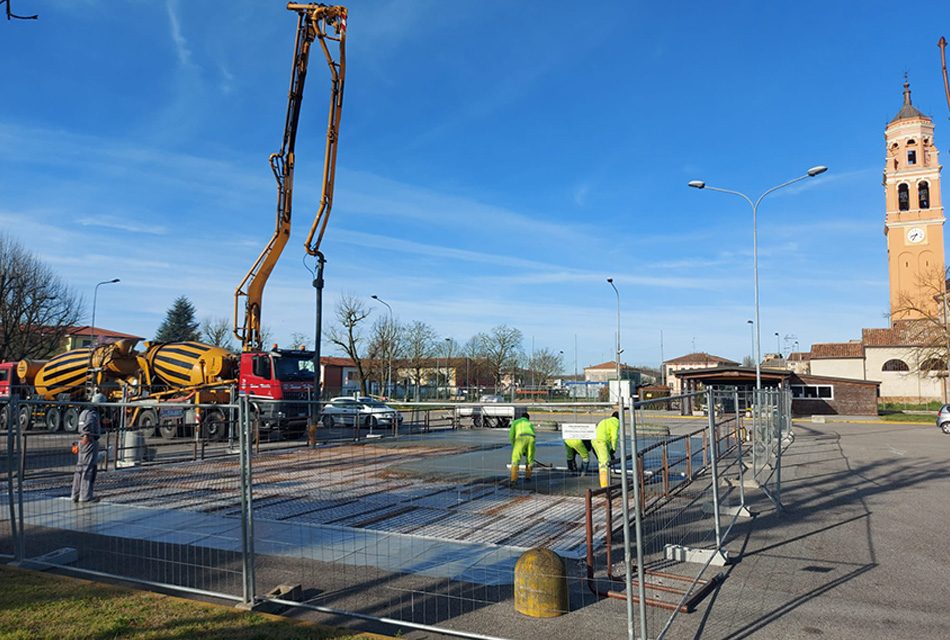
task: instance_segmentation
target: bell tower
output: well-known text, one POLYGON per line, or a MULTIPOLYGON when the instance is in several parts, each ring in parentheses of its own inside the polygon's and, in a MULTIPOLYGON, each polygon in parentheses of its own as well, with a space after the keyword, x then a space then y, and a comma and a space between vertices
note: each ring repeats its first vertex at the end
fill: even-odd
POLYGON ((943 227, 945 219, 942 207, 938 155, 933 136, 934 122, 912 105, 910 86, 905 77, 902 107, 885 128, 886 158, 883 180, 886 197, 885 235, 887 239, 890 289, 890 313, 892 325, 895 320, 920 318, 937 312, 937 303, 934 297, 945 290, 945 267, 943 227))

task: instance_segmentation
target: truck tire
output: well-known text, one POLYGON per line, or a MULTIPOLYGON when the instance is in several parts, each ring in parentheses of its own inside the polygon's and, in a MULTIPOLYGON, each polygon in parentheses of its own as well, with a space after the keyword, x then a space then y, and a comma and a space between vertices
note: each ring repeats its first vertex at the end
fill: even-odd
POLYGON ((3 405, 0 409, 0 429, 7 429, 9 425, 9 405, 3 405))
POLYGON ((159 426, 159 431, 162 438, 167 440, 171 440, 175 439, 178 435, 179 428, 177 424, 171 423, 173 424, 163 424, 159 426))
POLYGON ((31 429, 33 425, 33 411, 32 406, 24 404, 19 406, 18 415, 19 424, 21 431, 25 431, 31 429))
POLYGON ((79 413, 79 409, 75 407, 67 407, 63 413, 62 421, 64 430, 70 433, 74 433, 78 431, 79 413))
POLYGON ((481 415, 474 415, 472 419, 473 421, 473 426, 476 428, 481 428, 483 425, 483 419, 481 415))
POLYGON ((155 434, 158 423, 158 419, 156 411, 153 409, 146 409, 141 411, 136 418, 135 426, 142 431, 144 436, 151 436, 155 434))
POLYGON ((52 406, 47 409, 45 416, 45 425, 47 430, 51 432, 58 432, 61 427, 61 420, 62 412, 58 406, 52 406))
POLYGON ((202 433, 209 441, 222 441, 226 439, 228 434, 228 422, 224 414, 219 410, 211 410, 204 418, 202 428, 202 433))

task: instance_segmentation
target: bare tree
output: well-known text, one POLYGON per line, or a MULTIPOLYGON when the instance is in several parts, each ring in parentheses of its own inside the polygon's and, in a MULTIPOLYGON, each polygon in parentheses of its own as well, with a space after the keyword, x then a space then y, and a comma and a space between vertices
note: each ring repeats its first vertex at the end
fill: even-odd
POLYGON ((79 321, 82 299, 45 265, 10 237, 0 233, 0 361, 13 361, 25 358, 47 358, 62 350, 68 328, 79 321))
MULTIPOLYGON (((402 334, 398 322, 390 322, 389 317, 379 317, 373 324, 367 352, 367 369, 371 378, 379 381, 380 388, 385 389, 395 372, 390 369, 394 361, 401 356, 402 340, 402 334)), ((390 389, 387 393, 392 393, 390 389)))
POLYGON ((950 357, 950 325, 946 312, 950 302, 946 300, 949 271, 937 268, 918 276, 915 290, 911 293, 904 293, 900 295, 892 312, 892 329, 898 333, 898 342, 907 348, 914 357, 913 369, 939 377, 948 378, 948 357, 950 357))
POLYGON ((343 294, 336 307, 335 314, 340 327, 332 326, 327 333, 328 340, 339 347, 355 364, 360 382, 361 391, 364 396, 368 394, 366 373, 364 367, 364 341, 361 325, 372 313, 363 301, 349 294, 343 294))
POLYGON ((532 371, 534 375, 535 384, 539 387, 545 387, 552 378, 563 370, 563 354, 554 352, 546 347, 534 352, 534 353, 528 360, 528 369, 532 371))
POLYGON ((481 348, 486 360, 487 365, 494 381, 496 391, 500 385, 505 371, 513 371, 517 365, 522 348, 523 335, 520 330, 504 325, 498 325, 487 334, 478 334, 477 338, 481 343, 481 348))
POLYGON ((290 341, 294 349, 307 349, 311 342, 309 335, 305 333, 296 331, 291 333, 290 341))
POLYGON ((209 344, 223 348, 233 352, 235 348, 232 338, 233 335, 230 321, 225 318, 206 317, 202 322, 201 327, 201 337, 203 341, 209 344))
POLYGON ((421 384, 423 368, 431 366, 431 361, 435 353, 437 333, 430 325, 420 321, 415 321, 403 328, 403 336, 402 340, 404 347, 403 354, 409 373, 411 382, 415 385, 416 391, 415 395, 417 400, 419 399, 419 388, 421 384))

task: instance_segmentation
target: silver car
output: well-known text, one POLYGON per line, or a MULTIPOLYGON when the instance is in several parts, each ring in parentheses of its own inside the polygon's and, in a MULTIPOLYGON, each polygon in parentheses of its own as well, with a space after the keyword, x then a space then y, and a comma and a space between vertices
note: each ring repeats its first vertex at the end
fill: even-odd
POLYGON ((944 433, 950 435, 950 404, 944 404, 937 413, 936 424, 944 433))
POLYGON ((402 423, 403 417, 400 412, 385 404, 369 397, 354 397, 347 396, 332 398, 321 410, 321 423, 328 428, 336 426, 354 426, 358 422, 359 426, 372 428, 380 426, 391 427, 394 423, 398 426, 402 423))

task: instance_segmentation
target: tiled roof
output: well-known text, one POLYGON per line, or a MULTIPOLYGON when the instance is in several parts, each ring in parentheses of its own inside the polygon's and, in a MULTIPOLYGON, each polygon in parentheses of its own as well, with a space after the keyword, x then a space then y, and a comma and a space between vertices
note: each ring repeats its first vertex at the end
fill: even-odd
POLYGON ((355 362, 348 358, 341 357, 321 356, 321 364, 325 365, 345 367, 355 367, 355 362))
POLYGON ((929 320, 900 320, 895 322, 891 328, 883 329, 862 329, 862 342, 867 347, 914 346, 926 345, 934 340, 938 331, 929 320))
POLYGON ((99 327, 93 328, 89 326, 78 326, 76 327, 69 327, 66 331, 67 335, 90 336, 94 335, 101 337, 123 339, 135 339, 142 340, 142 337, 110 330, 99 327))
MULTIPOLYGON (((616 361, 608 361, 595 365, 585 367, 585 370, 600 369, 615 369, 617 365, 616 361)), ((621 367, 625 369, 631 369, 634 368, 627 364, 621 363, 621 367)))
POLYGON ((811 356, 810 352, 791 352, 787 358, 788 361, 795 361, 802 362, 810 360, 811 356))
POLYGON ((737 365, 738 363, 734 361, 718 356, 703 352, 698 352, 685 355, 665 361, 664 364, 718 364, 737 365))
POLYGON ((864 358, 864 346, 859 342, 847 342, 845 343, 817 343, 812 345, 810 355, 810 359, 860 358, 864 358))

